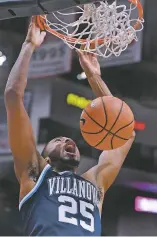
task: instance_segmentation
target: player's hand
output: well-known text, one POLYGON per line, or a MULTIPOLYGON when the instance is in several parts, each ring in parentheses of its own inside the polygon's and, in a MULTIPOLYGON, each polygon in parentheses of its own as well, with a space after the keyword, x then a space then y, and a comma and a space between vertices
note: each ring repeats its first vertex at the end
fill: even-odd
POLYGON ((90 77, 96 75, 100 76, 101 74, 100 65, 98 61, 97 56, 91 53, 85 52, 83 52, 79 50, 76 51, 79 57, 80 64, 85 73, 87 77, 90 77))
POLYGON ((25 40, 25 43, 31 43, 35 49, 36 48, 39 47, 42 43, 43 42, 46 35, 46 32, 41 32, 39 27, 36 26, 34 17, 32 17, 31 22, 29 26, 28 32, 25 40))
POLYGON ((132 139, 133 137, 135 140, 136 135, 135 131, 133 131, 132 135, 132 139))

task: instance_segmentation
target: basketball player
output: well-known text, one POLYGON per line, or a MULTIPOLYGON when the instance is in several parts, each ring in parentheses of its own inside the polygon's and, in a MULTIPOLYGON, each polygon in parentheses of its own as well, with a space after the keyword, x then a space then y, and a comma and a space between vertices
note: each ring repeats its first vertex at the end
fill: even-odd
MULTIPOLYGON (((44 39, 46 34, 45 32, 41 32, 32 19, 26 39, 22 46, 20 54, 9 76, 5 91, 5 102, 7 113, 8 130, 10 145, 14 159, 15 173, 20 185, 19 203, 19 208, 22 216, 24 228, 24 235, 33 236, 99 236, 101 233, 101 214, 104 195, 115 179, 129 151, 134 140, 134 136, 122 147, 118 149, 109 151, 103 151, 99 158, 98 164, 79 177, 76 173, 80 160, 80 153, 74 141, 66 137, 59 137, 52 140, 46 145, 41 155, 37 151, 32 127, 23 103, 24 92, 27 84, 27 75, 30 59, 35 49, 40 46, 44 39)), ((87 53, 78 52, 80 63, 88 78, 89 83, 97 96, 111 95, 111 93, 101 78, 100 66, 95 56, 87 53)))

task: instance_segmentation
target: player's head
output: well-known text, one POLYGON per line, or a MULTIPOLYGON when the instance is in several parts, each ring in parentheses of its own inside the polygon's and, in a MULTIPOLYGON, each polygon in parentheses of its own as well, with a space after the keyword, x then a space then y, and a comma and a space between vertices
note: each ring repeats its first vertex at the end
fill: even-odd
POLYGON ((49 142, 45 147, 41 155, 42 155, 51 166, 58 171, 65 171, 67 170, 76 171, 80 161, 80 154, 78 149, 75 143, 72 139, 65 137, 57 137, 49 142))

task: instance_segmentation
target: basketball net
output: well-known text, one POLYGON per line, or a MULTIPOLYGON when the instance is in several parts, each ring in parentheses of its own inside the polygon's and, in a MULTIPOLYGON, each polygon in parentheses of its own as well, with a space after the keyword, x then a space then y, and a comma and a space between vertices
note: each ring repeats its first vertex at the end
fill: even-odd
POLYGON ((144 22, 143 15, 143 9, 140 0, 129 0, 130 4, 129 9, 124 5, 118 5, 116 0, 110 5, 107 0, 105 1, 101 1, 91 4, 87 4, 83 6, 78 6, 72 9, 64 10, 59 12, 59 11, 47 15, 37 16, 36 21, 39 27, 43 30, 47 30, 47 31, 63 40, 70 48, 90 52, 102 57, 107 58, 113 55, 117 57, 120 56, 123 51, 126 50, 130 43, 138 40, 137 36, 137 32, 142 31, 144 22), (75 16, 75 19, 72 23, 65 20, 71 15, 75 16), (137 19, 131 19, 132 13, 135 9, 137 12, 137 19))

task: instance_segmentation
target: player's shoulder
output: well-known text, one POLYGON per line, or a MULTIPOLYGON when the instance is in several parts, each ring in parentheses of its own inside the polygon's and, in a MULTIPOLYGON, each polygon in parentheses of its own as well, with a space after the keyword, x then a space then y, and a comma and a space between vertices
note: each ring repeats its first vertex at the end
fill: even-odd
POLYGON ((21 200, 36 187, 40 185, 46 176, 50 174, 49 173, 51 167, 50 165, 46 163, 42 163, 41 170, 38 176, 38 177, 35 175, 33 171, 29 172, 30 173, 23 176, 25 177, 22 177, 20 184, 20 200, 21 200))

